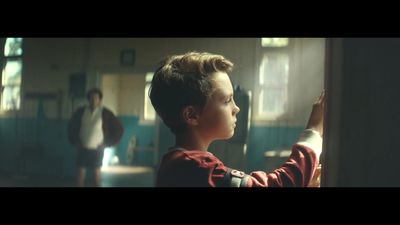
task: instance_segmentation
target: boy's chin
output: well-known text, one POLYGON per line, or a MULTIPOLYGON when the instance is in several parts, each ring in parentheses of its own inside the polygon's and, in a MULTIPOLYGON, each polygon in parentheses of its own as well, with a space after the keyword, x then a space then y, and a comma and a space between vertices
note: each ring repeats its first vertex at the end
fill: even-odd
POLYGON ((234 133, 233 131, 231 134, 227 135, 227 136, 220 139, 221 140, 227 140, 233 137, 234 133))

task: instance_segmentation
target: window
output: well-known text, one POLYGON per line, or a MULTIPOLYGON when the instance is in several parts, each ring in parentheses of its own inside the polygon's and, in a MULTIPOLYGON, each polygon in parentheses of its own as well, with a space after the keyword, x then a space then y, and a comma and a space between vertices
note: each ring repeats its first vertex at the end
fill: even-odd
POLYGON ((267 121, 276 120, 287 111, 288 99, 289 57, 288 49, 289 43, 289 38, 262 38, 261 41, 261 60, 259 68, 259 75, 255 90, 256 94, 255 98, 256 104, 255 116, 256 120, 263 120, 267 121))
POLYGON ((264 47, 284 47, 288 46, 289 42, 289 38, 262 38, 261 43, 263 48, 264 47))
POLYGON ((145 79, 145 91, 144 98, 145 96, 144 103, 144 120, 151 121, 155 121, 156 117, 156 114, 154 108, 151 103, 151 101, 149 97, 149 91, 154 73, 149 72, 149 73, 146 74, 145 79))
POLYGON ((22 53, 23 55, 22 46, 22 38, 6 38, 5 46, 4 47, 2 71, 1 76, 1 97, 0 110, 18 110, 20 107, 20 93, 22 70, 22 53))

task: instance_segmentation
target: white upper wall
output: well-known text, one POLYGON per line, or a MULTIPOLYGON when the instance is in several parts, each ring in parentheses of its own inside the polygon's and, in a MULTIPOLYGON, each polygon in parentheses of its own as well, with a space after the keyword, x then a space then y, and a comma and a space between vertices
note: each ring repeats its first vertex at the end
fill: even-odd
MULTIPOLYGON (((259 47, 260 38, 24 38, 23 92, 53 92, 60 91, 62 95, 61 110, 53 109, 58 103, 49 99, 44 102, 46 115, 50 118, 55 118, 59 116, 63 118, 69 118, 73 110, 80 104, 85 103, 87 99, 82 99, 72 102, 68 95, 68 88, 69 75, 73 73, 82 72, 87 74, 87 88, 94 86, 101 87, 100 76, 106 74, 126 74, 144 74, 155 70, 159 62, 167 55, 180 54, 190 51, 208 52, 223 55, 236 65, 231 75, 232 83, 241 85, 245 89, 253 89, 258 73, 258 61, 257 51, 259 47), (120 54, 123 49, 136 49, 135 64, 131 66, 120 66, 120 54)), ((302 120, 309 112, 312 101, 323 85, 324 38, 311 39, 296 38, 297 46, 300 46, 296 57, 301 59, 301 63, 296 68, 298 75, 305 78, 292 83, 292 94, 295 114, 300 111, 302 120), (296 96, 301 96, 305 100, 298 101, 296 96)), ((38 100, 22 100, 22 116, 36 116, 38 100)), ((123 114, 137 112, 138 108, 131 108, 125 106, 114 106, 123 111, 123 114)), ((129 88, 123 81, 125 93, 129 88)), ((143 100, 142 96, 136 98, 143 100)), ((135 89, 137 89, 137 83, 135 83, 135 89)))
MULTIPOLYGON (((87 88, 94 86, 100 86, 99 75, 106 74, 143 74, 155 70, 159 62, 167 55, 184 53, 188 51, 205 51, 223 55, 235 63, 235 69, 231 76, 234 83, 241 83, 247 90, 251 88, 252 82, 247 82, 254 75, 254 66, 256 39, 252 38, 24 38, 23 92, 51 92, 62 91, 62 110, 60 116, 64 118, 69 117, 74 109, 80 104, 84 103, 85 99, 72 103, 68 97, 68 80, 71 73, 83 72, 88 75, 87 88), (136 49, 136 59, 134 66, 120 66, 120 54, 123 49, 136 49)), ((38 101, 34 100, 27 100, 22 102, 23 106, 23 116, 36 116, 38 101)), ((54 110, 46 107, 45 111, 49 118, 57 117, 54 110)), ((51 100, 46 100, 45 104, 53 104, 51 100)))

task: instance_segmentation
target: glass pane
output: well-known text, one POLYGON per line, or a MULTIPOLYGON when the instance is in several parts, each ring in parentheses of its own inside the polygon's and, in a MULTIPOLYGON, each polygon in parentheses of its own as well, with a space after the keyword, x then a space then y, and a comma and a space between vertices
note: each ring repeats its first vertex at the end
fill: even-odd
POLYGON ((287 46, 289 42, 289 38, 262 38, 262 47, 283 47, 287 46))
POLYGON ((269 89, 263 92, 262 110, 264 112, 271 114, 281 115, 282 114, 286 111, 286 107, 287 97, 285 92, 284 89, 269 89))
POLYGON ((266 53, 263 58, 260 68, 260 84, 262 89, 260 93, 259 105, 259 113, 262 115, 273 115, 277 116, 282 114, 286 111, 287 99, 287 91, 289 68, 289 58, 287 54, 279 53, 266 53))
POLYGON ((2 84, 5 85, 18 84, 18 86, 21 82, 21 76, 22 64, 22 60, 18 59, 19 60, 7 60, 5 66, 3 70, 2 77, 2 84))
POLYGON ((268 53, 264 55, 262 64, 261 69, 263 69, 260 74, 262 74, 264 78, 263 77, 264 82, 267 86, 276 87, 280 87, 280 88, 287 85, 288 81, 288 75, 289 59, 287 54, 270 54, 268 53))
POLYGON ((151 84, 147 83, 145 89, 145 98, 144 103, 145 101, 144 114, 144 119, 146 120, 150 120, 154 121, 156 117, 156 114, 154 108, 151 103, 151 101, 148 95, 149 87, 150 89, 150 85, 151 84))
POLYGON ((18 86, 5 86, 2 94, 1 103, 1 109, 6 110, 8 110, 19 109, 20 105, 20 87, 18 86))
POLYGON ((4 54, 6 57, 9 56, 21 56, 22 54, 22 38, 8 38, 7 37, 6 42, 4 49, 4 54))

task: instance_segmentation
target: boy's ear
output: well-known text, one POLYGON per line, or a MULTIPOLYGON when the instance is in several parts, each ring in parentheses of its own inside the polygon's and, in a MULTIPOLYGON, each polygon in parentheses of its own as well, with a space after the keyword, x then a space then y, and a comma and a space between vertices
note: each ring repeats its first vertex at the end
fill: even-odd
POLYGON ((194 126, 198 125, 198 121, 199 117, 198 109, 196 107, 192 106, 188 106, 184 108, 182 112, 183 121, 188 124, 194 126))

